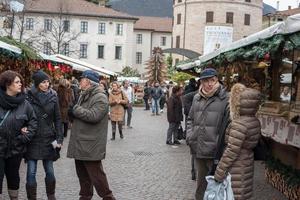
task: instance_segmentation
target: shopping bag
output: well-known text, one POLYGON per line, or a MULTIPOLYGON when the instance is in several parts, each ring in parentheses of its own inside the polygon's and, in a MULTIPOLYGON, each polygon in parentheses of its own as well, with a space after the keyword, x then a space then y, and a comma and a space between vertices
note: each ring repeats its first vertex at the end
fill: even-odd
POLYGON ((204 195, 204 199, 202 200, 234 200, 234 197, 231 185, 231 176, 229 173, 225 180, 221 183, 214 180, 214 176, 206 176, 207 183, 207 187, 204 195))

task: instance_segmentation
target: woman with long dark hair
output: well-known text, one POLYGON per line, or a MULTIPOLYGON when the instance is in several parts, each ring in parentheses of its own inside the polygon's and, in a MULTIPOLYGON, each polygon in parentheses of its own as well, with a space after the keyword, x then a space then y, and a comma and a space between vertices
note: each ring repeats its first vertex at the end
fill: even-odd
POLYGON ((8 193, 11 200, 17 200, 20 180, 19 169, 23 155, 26 151, 26 145, 31 140, 35 133, 37 126, 37 121, 32 107, 26 99, 24 92, 24 84, 22 76, 16 72, 8 70, 0 74, 0 185, 0 199, 2 199, 2 187, 4 175, 6 176, 7 181, 8 193))
POLYGON ((28 99, 32 106, 36 114, 38 121, 38 126, 37 133, 28 146, 28 149, 25 157, 27 161, 27 177, 26 190, 28 199, 36 199, 36 193, 37 185, 36 178, 37 164, 38 160, 42 160, 44 169, 46 175, 45 179, 46 191, 48 200, 55 200, 55 190, 56 180, 54 174, 53 162, 60 158, 58 153, 62 145, 63 141, 62 125, 60 113, 58 97, 55 91, 49 88, 49 76, 41 70, 32 75, 34 85, 28 92, 28 99))
POLYGON ((68 110, 71 105, 73 102, 74 98, 73 96, 70 82, 66 79, 60 79, 59 82, 58 86, 57 93, 58 96, 60 109, 61 117, 63 128, 64 137, 67 137, 68 125, 69 125, 68 110))

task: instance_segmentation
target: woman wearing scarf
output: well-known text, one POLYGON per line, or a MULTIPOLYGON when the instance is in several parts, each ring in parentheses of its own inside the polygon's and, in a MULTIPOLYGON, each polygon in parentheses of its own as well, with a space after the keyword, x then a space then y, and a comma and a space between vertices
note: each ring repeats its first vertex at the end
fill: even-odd
POLYGON ((2 187, 4 175, 6 176, 9 196, 11 200, 18 200, 18 192, 20 180, 19 173, 19 168, 23 155, 26 151, 26 145, 34 136, 37 126, 37 121, 32 106, 26 101, 24 91, 24 84, 21 75, 13 71, 7 70, 0 75, 0 185, 0 199, 2 199, 2 187))
POLYGON ((127 96, 123 93, 118 84, 119 83, 114 82, 113 84, 112 82, 112 90, 110 94, 109 95, 109 103, 111 107, 110 112, 110 116, 112 127, 112 136, 111 140, 115 140, 116 130, 116 124, 118 124, 119 134, 120 134, 120 138, 123 139, 122 126, 125 109, 124 111, 124 104, 125 106, 128 102, 127 96))
POLYGON ((45 179, 46 191, 48 200, 55 200, 55 188, 56 180, 54 175, 53 162, 59 158, 59 151, 62 145, 63 141, 62 123, 60 114, 58 97, 55 91, 49 88, 49 76, 41 70, 32 75, 34 86, 28 92, 28 99, 32 106, 36 114, 38 121, 38 128, 35 136, 28 146, 28 150, 25 156, 28 165, 27 168, 27 179, 26 188, 28 200, 36 199, 36 194, 37 184, 36 180, 37 162, 38 160, 42 160, 44 169, 46 175, 45 179))

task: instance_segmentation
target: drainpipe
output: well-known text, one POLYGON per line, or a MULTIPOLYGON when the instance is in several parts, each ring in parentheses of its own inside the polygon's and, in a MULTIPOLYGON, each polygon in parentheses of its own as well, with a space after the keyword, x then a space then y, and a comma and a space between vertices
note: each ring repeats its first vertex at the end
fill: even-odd
MULTIPOLYGON (((185 49, 185 44, 186 30, 186 20, 187 16, 186 18, 187 8, 187 0, 185 0, 184 5, 184 10, 185 8, 184 15, 184 27, 183 42, 183 49, 185 49)), ((182 56, 182 60, 184 60, 184 56, 182 56)))

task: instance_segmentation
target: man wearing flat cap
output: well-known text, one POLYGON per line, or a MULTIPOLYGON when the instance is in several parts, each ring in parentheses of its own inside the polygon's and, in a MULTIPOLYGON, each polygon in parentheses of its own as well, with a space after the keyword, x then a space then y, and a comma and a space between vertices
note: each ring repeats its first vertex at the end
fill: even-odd
POLYGON ((76 104, 68 113, 72 116, 74 120, 72 126, 70 140, 68 148, 67 157, 75 159, 76 172, 79 179, 80 187, 80 200, 91 200, 93 195, 93 186, 95 187, 97 194, 105 200, 115 200, 111 190, 110 190, 105 172, 104 172, 101 160, 105 159, 107 138, 108 122, 108 111, 109 105, 107 97, 105 94, 104 90, 99 87, 99 74, 91 70, 85 70, 80 78, 80 87, 82 91, 76 104))
POLYGON ((205 177, 208 173, 212 173, 213 168, 217 152, 220 148, 219 147, 218 140, 219 136, 223 136, 229 120, 229 115, 228 94, 223 85, 219 81, 217 75, 218 75, 216 70, 212 68, 207 68, 201 72, 200 77, 201 87, 200 85, 199 91, 195 96, 189 114, 187 125, 187 142, 191 149, 191 152, 196 159, 197 171, 197 187, 195 196, 197 200, 203 200, 204 194, 207 184, 205 177))

